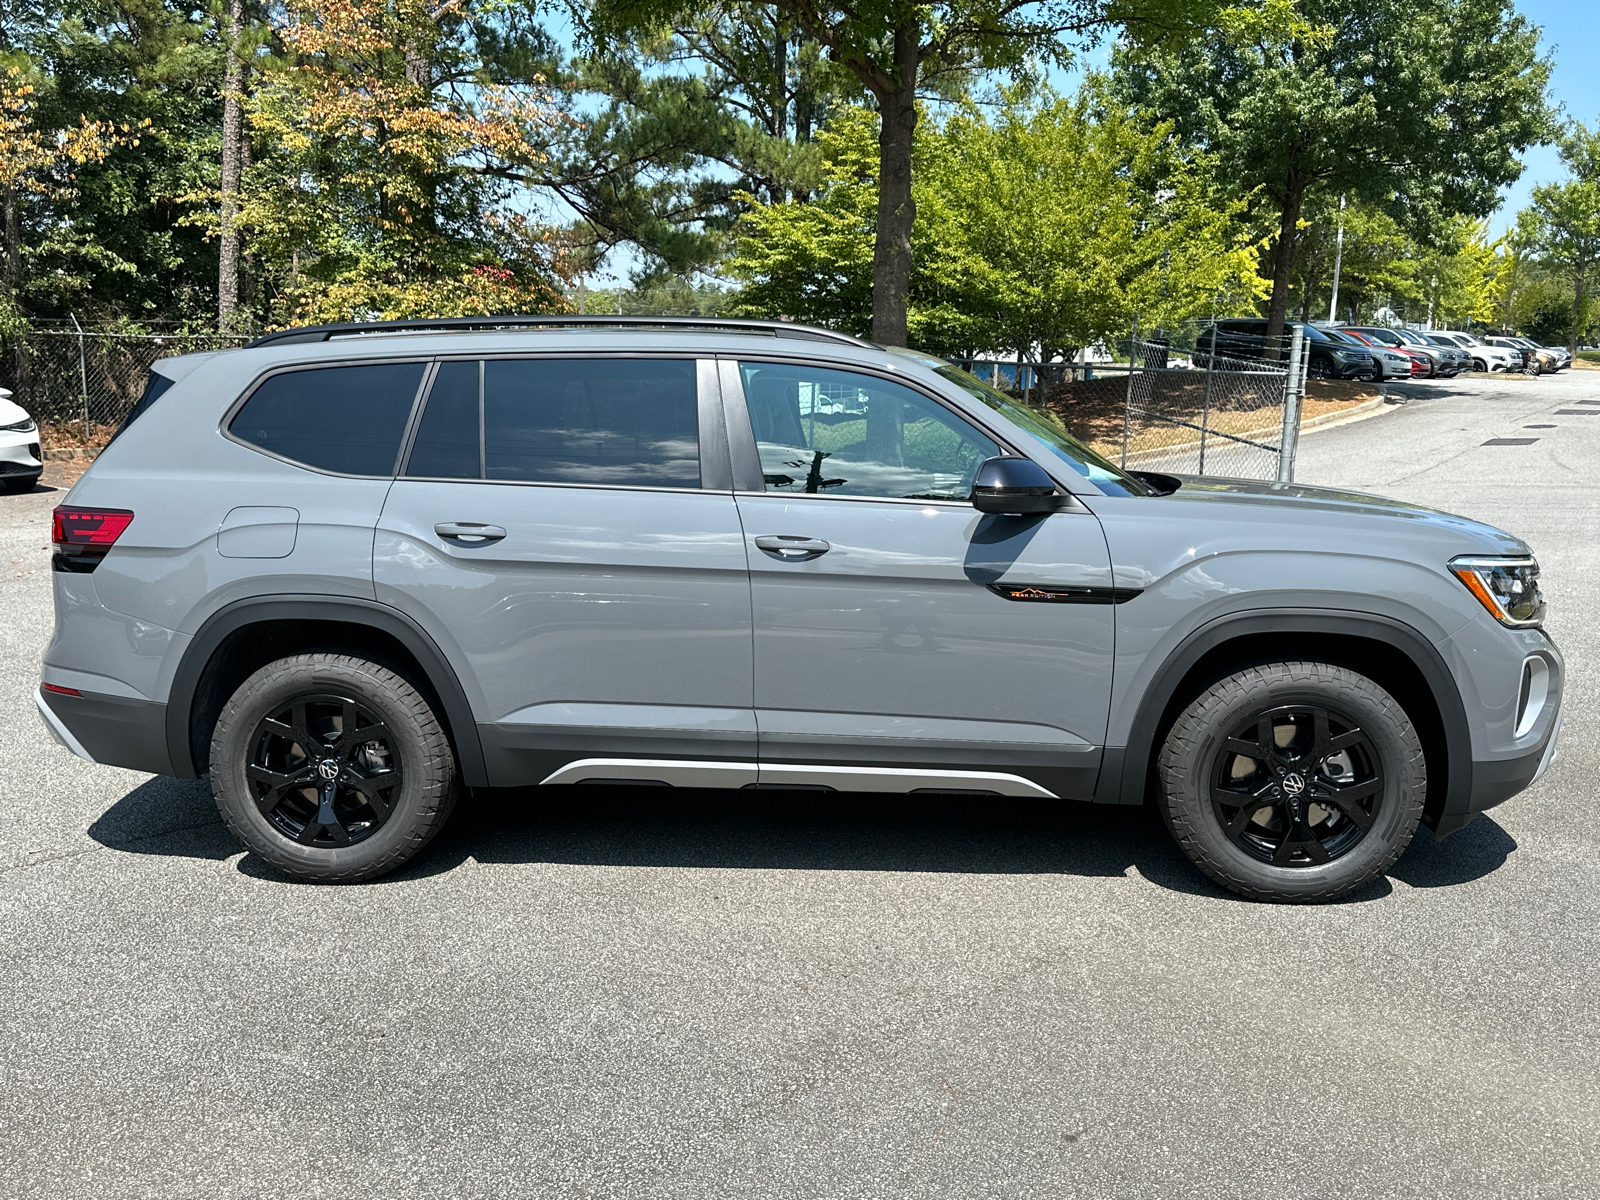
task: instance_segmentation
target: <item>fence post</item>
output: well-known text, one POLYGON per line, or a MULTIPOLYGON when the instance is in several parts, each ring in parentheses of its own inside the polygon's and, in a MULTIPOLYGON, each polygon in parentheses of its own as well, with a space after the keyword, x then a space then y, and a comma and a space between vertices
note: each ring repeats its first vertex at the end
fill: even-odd
POLYGON ((1207 358, 1200 440, 1198 473, 1204 476, 1210 403, 1212 397, 1213 373, 1215 366, 1217 336, 1216 319, 1213 315, 1211 333, 1211 348, 1207 358))
POLYGON ((83 408, 83 423, 85 444, 90 441, 89 399, 87 387, 87 380, 84 333, 74 313, 68 313, 77 332, 80 366, 81 397, 83 408))
POLYGON ((1301 413, 1302 367, 1304 332, 1302 326, 1295 324, 1287 373, 1285 380, 1285 398, 1277 477, 1279 482, 1293 482, 1295 457, 1301 413))
POLYGON ((1125 403, 1124 425, 1120 466, 1126 469, 1126 465, 1130 432, 1132 402, 1133 398, 1135 364, 1139 339, 1139 319, 1136 314, 1132 326, 1125 403))

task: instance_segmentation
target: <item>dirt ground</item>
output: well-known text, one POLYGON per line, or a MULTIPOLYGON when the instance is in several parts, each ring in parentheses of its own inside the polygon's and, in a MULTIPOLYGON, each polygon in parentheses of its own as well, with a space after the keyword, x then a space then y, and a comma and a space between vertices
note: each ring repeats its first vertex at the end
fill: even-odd
MULTIPOLYGON (((1135 386, 1147 389, 1135 396, 1136 405, 1175 419, 1197 423, 1206 414, 1208 427, 1236 434, 1273 429, 1282 419, 1281 393, 1270 382, 1243 377, 1214 376, 1208 416, 1204 373, 1196 372, 1192 380, 1178 373, 1149 376, 1135 386)), ((1044 401, 1073 435, 1092 444, 1121 442, 1128 396, 1127 377, 1105 377, 1097 379, 1053 385, 1044 401)), ((1355 382, 1308 380, 1303 406, 1303 420, 1349 409, 1382 396, 1378 385, 1355 382)), ((1179 433, 1185 427, 1156 422, 1136 423, 1135 428, 1158 425, 1180 438, 1193 437, 1193 432, 1179 433)))

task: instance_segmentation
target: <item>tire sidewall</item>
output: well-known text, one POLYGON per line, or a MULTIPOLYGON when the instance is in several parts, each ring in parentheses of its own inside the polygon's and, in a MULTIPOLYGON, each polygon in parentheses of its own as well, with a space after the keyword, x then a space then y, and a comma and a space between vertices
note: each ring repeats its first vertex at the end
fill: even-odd
POLYGON ((1192 753, 1182 763, 1171 763, 1164 752, 1165 816, 1181 842, 1192 838, 1195 850, 1220 868, 1229 887, 1242 882, 1249 891, 1273 894, 1273 898, 1331 898, 1355 888, 1388 867, 1408 843, 1420 820, 1425 779, 1421 766, 1420 744, 1403 710, 1376 685, 1352 673, 1338 684, 1291 679, 1282 667, 1276 673, 1253 681, 1240 694, 1223 697, 1203 695, 1181 715, 1174 729, 1186 721, 1204 722, 1192 753), (1210 804, 1210 786, 1227 738, 1252 716, 1266 709, 1308 704, 1328 709, 1335 717, 1358 725, 1372 741, 1385 781, 1374 823, 1355 847, 1330 863, 1309 867, 1275 867, 1250 855, 1230 840, 1210 804))
POLYGON ((407 856, 418 823, 425 818, 427 783, 422 767, 428 731, 388 693, 380 675, 359 670, 352 662, 269 664, 247 680, 225 706, 216 728, 211 753, 211 782, 218 805, 236 835, 252 850, 287 872, 301 877, 346 876, 398 856, 407 856), (308 847, 297 843, 273 826, 255 803, 245 771, 259 721, 297 697, 321 693, 348 694, 385 723, 404 776, 390 816, 378 831, 354 845, 346 847, 308 847))

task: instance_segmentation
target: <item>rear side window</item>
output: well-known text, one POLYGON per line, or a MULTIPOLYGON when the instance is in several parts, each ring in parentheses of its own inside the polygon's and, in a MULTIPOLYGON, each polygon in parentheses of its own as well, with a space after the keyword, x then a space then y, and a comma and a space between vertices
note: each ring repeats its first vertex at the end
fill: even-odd
POLYGON ((444 364, 432 388, 405 474, 437 478, 480 478, 503 481, 695 488, 700 486, 696 369, 694 361, 623 359, 566 360, 536 359, 444 364))
POLYGON ((387 476, 393 473, 403 432, 421 382, 424 363, 376 363, 291 371, 271 376, 258 386, 231 422, 229 432, 244 442, 313 468, 354 475, 387 476))

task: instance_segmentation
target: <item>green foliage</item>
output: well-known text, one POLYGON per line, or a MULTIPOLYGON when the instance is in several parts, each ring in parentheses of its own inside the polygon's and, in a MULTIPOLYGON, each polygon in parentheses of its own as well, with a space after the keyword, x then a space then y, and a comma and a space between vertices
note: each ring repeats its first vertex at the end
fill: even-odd
POLYGON ((1220 176, 1235 195, 1250 198, 1265 231, 1287 230, 1272 261, 1278 313, 1287 298, 1300 205, 1309 196, 1347 193, 1355 201, 1384 213, 1421 245, 1447 242, 1455 216, 1485 217, 1496 207, 1498 188, 1516 179, 1522 168, 1517 154, 1550 132, 1544 93, 1551 64, 1538 56, 1538 30, 1502 0, 1301 0, 1299 11, 1309 29, 1283 37, 1218 37, 1177 50, 1123 51, 1116 60, 1121 91, 1158 120, 1171 120, 1189 143, 1215 153, 1220 176))
POLYGON ((1566 182, 1540 185, 1533 190, 1531 206, 1519 213, 1514 239, 1519 250, 1539 260, 1544 267, 1570 276, 1573 297, 1567 316, 1566 339, 1573 347, 1590 322, 1587 273, 1600 257, 1600 128, 1592 132, 1580 122, 1573 121, 1559 141, 1561 157, 1571 176, 1566 182))
POLYGON ((536 311, 565 307, 559 288, 565 265, 560 240, 511 206, 509 177, 543 160, 541 134, 558 119, 538 78, 517 78, 484 58, 468 3, 433 10, 420 3, 379 0, 312 0, 289 12, 280 30, 288 53, 268 65, 250 104, 250 126, 257 141, 270 150, 246 172, 239 220, 281 289, 273 317, 292 321, 536 311))
POLYGON ((18 310, 34 318, 59 318, 74 310, 85 322, 106 323, 125 315, 184 320, 215 313, 217 255, 201 231, 184 223, 187 194, 214 185, 219 141, 221 51, 207 7, 178 0, 87 0, 64 7, 18 1, 0 7, 0 50, 36 90, 36 126, 50 137, 63 136, 87 122, 140 130, 137 146, 126 138, 102 160, 76 169, 71 189, 14 198, 20 265, 15 287, 18 310))
MULTIPOLYGON (((1235 221, 1241 204, 1216 198, 1207 182, 1206 165, 1177 154, 1166 129, 1144 130, 1092 85, 1073 99, 1011 93, 994 119, 968 104, 940 127, 921 124, 915 154, 919 233, 912 277, 909 326, 911 343, 941 353, 1041 346, 1062 352, 1126 330, 1137 315, 1149 328, 1210 311, 1228 294, 1253 294, 1255 252, 1235 221)), ((741 299, 749 312, 785 315, 865 333, 869 314, 876 189, 875 123, 870 113, 857 110, 839 115, 822 141, 827 181, 813 202, 753 206, 729 270, 747 283, 741 299)))

